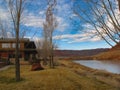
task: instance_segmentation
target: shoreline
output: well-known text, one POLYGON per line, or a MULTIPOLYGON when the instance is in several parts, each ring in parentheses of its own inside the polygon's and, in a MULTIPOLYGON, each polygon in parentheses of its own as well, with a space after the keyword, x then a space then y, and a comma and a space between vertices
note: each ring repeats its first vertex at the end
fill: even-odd
POLYGON ((102 71, 98 70, 89 68, 73 62, 69 60, 56 60, 56 65, 54 69, 52 69, 47 66, 43 67, 46 69, 39 71, 30 71, 31 69, 31 65, 21 65, 21 75, 22 81, 16 84, 15 77, 15 69, 14 67, 8 68, 8 69, 1 72, 0 77, 0 90, 5 90, 3 89, 10 90, 14 89, 19 90, 56 90, 119 90, 120 88, 120 75, 114 74, 109 73, 101 70, 102 71), (7 84, 7 89, 6 87, 7 84))

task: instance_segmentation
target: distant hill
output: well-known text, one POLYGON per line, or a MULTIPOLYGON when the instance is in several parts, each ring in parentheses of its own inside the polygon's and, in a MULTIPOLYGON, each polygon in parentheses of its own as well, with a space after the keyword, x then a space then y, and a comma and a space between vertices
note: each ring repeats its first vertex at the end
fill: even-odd
POLYGON ((106 48, 95 49, 85 50, 56 50, 54 51, 54 55, 58 57, 64 57, 62 58, 66 57, 71 58, 72 57, 73 58, 85 60, 88 59, 86 60, 91 59, 106 60, 120 60, 120 43, 114 46, 110 49, 106 48))
POLYGON ((116 45, 106 52, 104 52, 94 56, 94 59, 105 60, 120 60, 120 43, 116 45))
POLYGON ((104 48, 99 48, 101 49, 97 49, 85 50, 57 50, 54 52, 55 56, 62 57, 79 57, 92 56, 100 53, 105 52, 109 50, 108 48, 102 49, 104 48))

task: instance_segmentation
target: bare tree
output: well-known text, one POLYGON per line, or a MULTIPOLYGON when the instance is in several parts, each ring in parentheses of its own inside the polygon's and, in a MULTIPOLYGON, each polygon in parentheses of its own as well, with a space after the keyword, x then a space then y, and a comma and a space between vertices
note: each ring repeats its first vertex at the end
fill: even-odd
POLYGON ((116 0, 118 1, 119 11, 120 9, 120 0, 116 0))
POLYGON ((41 57, 42 55, 40 54, 42 54, 41 50, 42 50, 43 43, 42 40, 38 39, 36 40, 35 41, 36 49, 38 53, 38 56, 41 57))
POLYGON ((15 56, 15 60, 16 74, 16 81, 20 81, 20 70, 19 55, 19 36, 20 26, 21 16, 24 8, 23 7, 23 3, 25 3, 25 0, 9 0, 7 1, 8 3, 9 9, 12 19, 15 32, 16 37, 15 35, 16 41, 16 50, 15 48, 16 52, 15 50, 16 55, 15 56))
POLYGON ((120 18, 120 13, 118 13, 118 6, 116 2, 112 0, 100 0, 96 1, 92 0, 82 0, 87 6, 87 8, 83 8, 79 5, 76 5, 76 7, 74 7, 74 11, 77 16, 78 14, 78 17, 86 23, 90 24, 96 31, 96 33, 93 33, 97 36, 99 36, 103 39, 110 45, 112 46, 112 45, 111 41, 117 44, 120 42, 120 20, 119 16, 120 18))
POLYGON ((48 2, 48 7, 46 11, 46 20, 43 25, 44 25, 44 29, 43 32, 44 39, 43 43, 44 47, 43 50, 45 54, 46 52, 45 57, 49 57, 50 61, 50 67, 53 68, 54 68, 53 55, 53 50, 54 52, 53 48, 54 50, 53 43, 53 33, 56 27, 57 27, 57 23, 56 19, 54 15, 54 12, 56 4, 56 0, 50 0, 46 1, 48 2))
POLYGON ((0 18, 0 32, 1 36, 0 34, 1 38, 7 38, 7 34, 6 27, 2 20, 0 18))

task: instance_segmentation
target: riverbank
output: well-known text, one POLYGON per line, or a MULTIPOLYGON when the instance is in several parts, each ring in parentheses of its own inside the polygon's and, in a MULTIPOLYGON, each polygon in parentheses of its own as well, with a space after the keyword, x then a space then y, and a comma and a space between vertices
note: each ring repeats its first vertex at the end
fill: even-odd
POLYGON ((60 62, 62 63, 64 67, 70 68, 71 70, 79 75, 84 76, 90 78, 94 80, 96 80, 100 82, 105 83, 112 86, 117 87, 119 87, 120 88, 119 84, 120 86, 120 74, 115 74, 107 72, 103 70, 92 69, 88 67, 72 62, 74 61, 69 61, 65 60, 60 62))
POLYGON ((15 82, 15 77, 14 73, 15 69, 14 66, 9 68, 9 69, 2 71, 0 71, 0 90, 119 90, 120 88, 120 75, 115 74, 107 73, 103 71, 99 71, 82 66, 83 65, 76 64, 70 61, 62 60, 60 60, 57 62, 58 66, 57 65, 55 69, 50 69, 47 67, 43 67, 46 69, 39 71, 30 71, 31 69, 31 65, 21 65, 21 74, 22 80, 19 82, 15 82))
POLYGON ((120 62, 120 50, 111 50, 107 52, 106 52, 93 56, 94 59, 101 60, 119 60, 120 62))
POLYGON ((117 49, 113 50, 111 50, 97 54, 98 55, 88 56, 81 56, 71 57, 67 57, 66 60, 105 60, 116 61, 120 61, 120 49, 115 50, 117 49))

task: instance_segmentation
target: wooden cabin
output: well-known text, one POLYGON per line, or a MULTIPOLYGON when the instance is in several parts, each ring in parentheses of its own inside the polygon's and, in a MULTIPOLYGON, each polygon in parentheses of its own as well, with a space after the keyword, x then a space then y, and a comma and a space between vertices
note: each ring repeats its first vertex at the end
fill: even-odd
MULTIPOLYGON (((15 54, 16 42, 15 38, 3 38, 5 39, 1 38, 0 41, 0 57, 4 57, 9 58, 7 57, 11 58, 15 58, 15 54)), ((20 52, 19 56, 20 58, 24 58, 25 60, 29 59, 30 55, 30 54, 34 54, 37 53, 36 48, 34 41, 30 41, 29 39, 25 38, 21 39, 19 41, 19 50, 20 52)))

